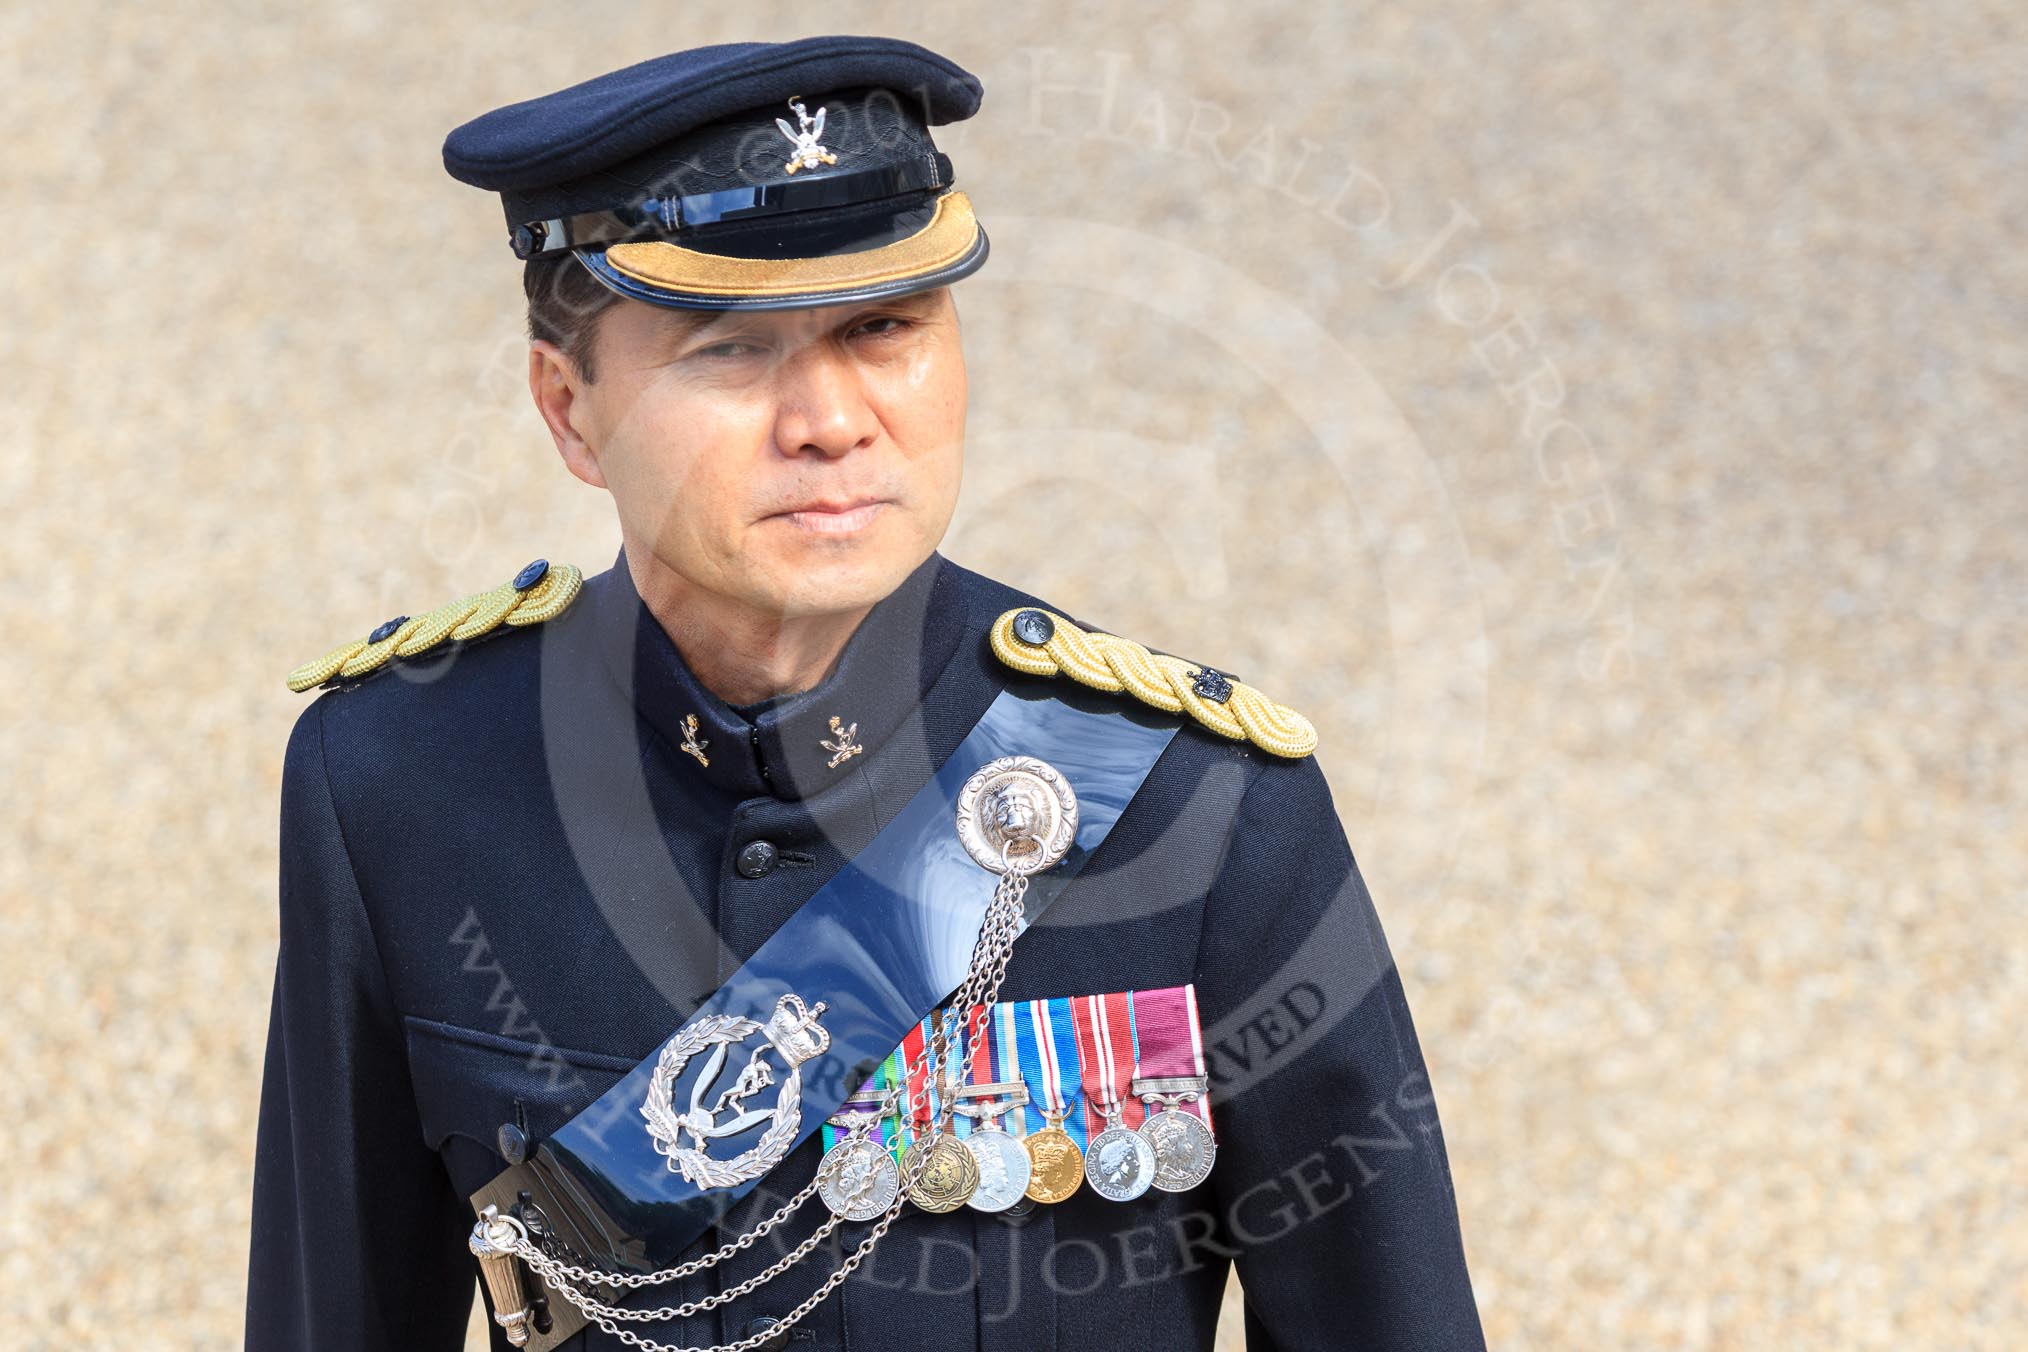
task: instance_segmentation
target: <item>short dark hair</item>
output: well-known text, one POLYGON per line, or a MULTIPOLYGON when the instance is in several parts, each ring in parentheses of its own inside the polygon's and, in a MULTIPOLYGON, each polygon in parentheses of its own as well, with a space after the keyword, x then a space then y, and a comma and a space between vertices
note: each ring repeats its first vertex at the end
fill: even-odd
POLYGON ((567 355, 587 382, 596 382, 593 351, 600 316, 618 302, 619 296, 597 280, 571 253, 527 260, 524 269, 524 290, 527 298, 529 338, 550 342, 567 355))

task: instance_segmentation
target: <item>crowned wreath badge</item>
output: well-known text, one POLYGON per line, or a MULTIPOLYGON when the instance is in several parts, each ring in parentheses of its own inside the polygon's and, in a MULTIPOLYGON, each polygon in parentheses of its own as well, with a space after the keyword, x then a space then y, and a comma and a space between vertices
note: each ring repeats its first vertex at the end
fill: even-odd
POLYGON ((801 1099, 800 1064, 826 1052, 831 1038, 818 1022, 827 1005, 821 1001, 810 1007, 794 993, 782 995, 766 1024, 744 1017, 720 1014, 702 1016, 680 1030, 661 1050, 641 1111, 657 1152, 666 1157, 669 1168, 700 1189, 729 1187, 764 1175, 785 1157, 799 1133, 801 1099), (741 1134, 771 1118, 771 1123, 751 1148, 724 1160, 708 1154, 712 1142, 741 1134), (707 1104, 731 1051, 757 1033, 762 1037, 731 1084, 707 1104), (677 1112, 673 1101, 675 1086, 692 1058, 707 1048, 712 1049, 692 1083, 687 1111, 677 1112), (775 1083, 769 1055, 778 1056, 786 1073, 771 1109, 747 1106, 749 1100, 775 1083))

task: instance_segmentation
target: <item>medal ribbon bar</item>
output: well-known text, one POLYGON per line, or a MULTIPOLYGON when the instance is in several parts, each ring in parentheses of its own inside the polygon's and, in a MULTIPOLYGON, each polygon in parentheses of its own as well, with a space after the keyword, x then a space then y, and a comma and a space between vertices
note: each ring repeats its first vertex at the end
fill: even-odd
POLYGON ((1135 1028, 1140 1061, 1133 1092, 1138 1098, 1145 1093, 1181 1093, 1196 1089, 1193 1099, 1175 1106, 1211 1126, 1201 1029, 1198 1021, 1194 985, 1134 992, 1135 1028), (1150 1081, 1174 1081, 1175 1087, 1158 1087, 1150 1081))
POLYGON ((1120 1036, 1125 1039, 1124 1048, 1109 1035, 1107 1002, 1111 997, 1103 995, 1076 996, 1072 1006, 1088 1121, 1095 1134, 1110 1125, 1137 1126, 1141 1114, 1137 1110, 1132 1120, 1125 1117, 1126 1106, 1121 1102, 1126 1082, 1131 1077, 1132 1050, 1128 1019, 1120 1017, 1120 1036), (1116 1065, 1120 1050, 1124 1050, 1129 1075, 1117 1074, 1116 1065))
POLYGON ((1073 1025, 1071 999, 1059 997, 1025 1002, 1025 1017, 1018 1017, 1019 1057, 1024 1079, 1040 1089, 1039 1103, 1031 1097, 1029 1123, 1031 1132, 1040 1130, 1051 1116, 1059 1117, 1061 1126, 1082 1150, 1086 1140, 1076 1036, 1073 1025))
MULTIPOLYGON (((991 1007, 981 1007, 968 1019, 965 1035, 968 1047, 976 1044, 979 1053, 973 1058, 969 1085, 973 1090, 996 1083, 999 1079, 993 1060, 990 1032, 992 1013, 991 1007)), ((976 1096, 961 1092, 959 1096, 961 1111, 957 1124, 958 1134, 962 1139, 978 1129, 978 1120, 968 1101, 976 1096)))
POLYGON ((1023 1102, 1011 1108, 1003 1119, 1004 1128, 1017 1137, 1025 1137, 1029 1130, 1029 1117, 1040 1088, 1029 1084, 1023 1073, 1019 1056, 1016 1017, 1021 1006, 1013 1002, 999 1002, 991 1010, 992 1059, 996 1079, 1019 1079, 1027 1089, 1023 1102))

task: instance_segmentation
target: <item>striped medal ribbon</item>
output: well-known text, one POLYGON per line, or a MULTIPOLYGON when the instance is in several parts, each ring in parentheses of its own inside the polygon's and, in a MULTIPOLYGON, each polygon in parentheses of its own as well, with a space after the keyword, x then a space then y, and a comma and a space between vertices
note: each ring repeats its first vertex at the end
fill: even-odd
POLYGON ((885 1081, 895 1098, 894 1108, 880 1120, 874 1130, 875 1139, 879 1140, 898 1164, 906 1144, 904 1126, 905 1102, 902 1096, 905 1090, 906 1074, 902 1051, 898 1048, 888 1056, 883 1069, 885 1081))
POLYGON ((978 1163, 954 1134, 938 1135, 934 1130, 943 1095, 955 1089, 945 1078, 964 1058, 964 1029, 942 1009, 933 1010, 904 1040, 905 1063, 913 1068, 910 1074, 909 1114, 912 1139, 901 1164, 908 1199, 921 1209, 934 1214, 952 1211, 968 1202, 979 1184, 978 1163), (940 1028, 951 1032, 937 1065, 928 1064, 931 1058, 918 1055, 931 1042, 940 1028), (911 1161, 919 1154, 924 1157, 920 1169, 911 1168, 911 1161))
POLYGON ((1002 1117, 1002 1126, 1015 1137, 1024 1137, 1041 1126, 1042 1120, 1037 1091, 1028 1087, 1034 1083, 1026 1073, 1019 1051, 1018 1024, 1026 1014, 1027 1002, 999 1002, 991 1007, 991 1053, 995 1078, 1002 1081, 1020 1080, 1027 1091, 1002 1117))
POLYGON ((911 1028, 905 1035, 898 1052, 906 1075, 905 1092, 898 1113, 899 1134, 904 1148, 913 1145, 920 1130, 927 1127, 933 1118, 927 1083, 927 1059, 924 1053, 931 1020, 938 1016, 933 1010, 931 1015, 911 1028))
POLYGON ((1156 1164, 1151 1143, 1135 1129, 1143 1115, 1142 1104, 1126 1092, 1137 1071, 1131 993, 1120 992, 1076 998, 1073 1006, 1086 1098, 1103 1112, 1107 1127, 1092 1138, 1085 1159, 1085 1179, 1100 1195, 1114 1201, 1130 1201, 1142 1196, 1152 1184, 1156 1164))
POLYGON ((816 1172, 817 1191, 825 1206, 841 1219, 867 1222, 885 1213, 893 1203, 901 1182, 897 1161, 875 1137, 889 1112, 892 1056, 824 1123, 826 1149, 816 1172))
POLYGON ((1030 1104, 1029 1130, 1022 1143, 1031 1161, 1031 1177, 1025 1196, 1047 1204, 1065 1200, 1075 1193, 1085 1177, 1082 1141, 1086 1130, 1077 1106, 1082 1096, 1072 999, 1035 999, 1015 1006, 1014 1013, 1018 1062, 1024 1082, 1040 1090, 1041 1105, 1030 1104))
POLYGON ((953 1050, 952 1067, 962 1066, 965 1054, 975 1044, 979 1045, 979 1053, 973 1056, 967 1083, 956 1095, 952 1128, 962 1140, 977 1131, 983 1116, 980 1105, 991 1101, 989 1096, 976 1092, 994 1082, 991 1060, 990 1026, 991 1012, 990 1007, 976 1007, 970 1013, 964 1032, 964 1046, 953 1050))
POLYGON ((1017 1112, 1028 1097, 1025 1085, 1017 1079, 1005 1080, 999 1075, 992 1007, 981 1007, 974 1011, 966 1032, 969 1048, 977 1048, 972 1057, 970 1082, 960 1090, 955 1109, 964 1128, 962 1139, 978 1166, 979 1182, 968 1201, 970 1208, 987 1213, 1003 1212, 1023 1201, 1034 1168, 1020 1138, 1008 1133, 1000 1119, 1011 1109, 1017 1112))
POLYGON ((1138 1065, 1131 1089, 1136 1100, 1149 1106, 1139 1130, 1153 1150, 1155 1159, 1154 1188, 1172 1192, 1184 1192, 1201 1184, 1210 1174, 1215 1157, 1201 1029, 1193 985, 1134 993, 1133 1004, 1138 1065))

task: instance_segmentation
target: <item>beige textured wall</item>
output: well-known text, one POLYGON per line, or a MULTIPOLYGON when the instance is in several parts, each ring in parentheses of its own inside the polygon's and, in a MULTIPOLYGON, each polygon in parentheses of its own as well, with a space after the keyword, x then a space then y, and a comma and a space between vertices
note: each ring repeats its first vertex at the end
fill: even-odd
POLYGON ((2020 92, 2028 51, 2017 5, 1421 0, 1406 4, 929 7, 765 5, 31 5, 0 16, 7 96, 4 494, 10 583, 0 594, 0 736, 8 795, 0 883, 8 1120, 0 1269, 11 1346, 223 1348, 238 1338, 253 1115, 273 953, 274 810, 292 664, 384 617, 499 581, 535 553, 603 567, 614 544, 603 501, 556 466, 519 383, 518 289, 494 202, 441 174, 442 134, 475 112, 682 45, 844 30, 915 36, 984 77, 984 114, 945 141, 996 243, 993 262, 958 291, 975 381, 967 498, 947 551, 1157 646, 1220 661, 1307 712, 1403 969, 1447 1123, 1474 1277, 1495 1343, 1519 1348, 2018 1348, 2028 1337, 2028 1104, 2017 1038, 2028 1017, 2024 475, 2019 429, 2028 370, 2028 141, 2020 92))

